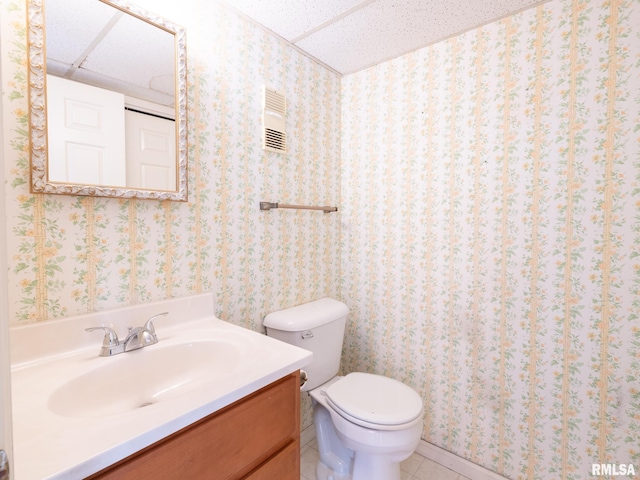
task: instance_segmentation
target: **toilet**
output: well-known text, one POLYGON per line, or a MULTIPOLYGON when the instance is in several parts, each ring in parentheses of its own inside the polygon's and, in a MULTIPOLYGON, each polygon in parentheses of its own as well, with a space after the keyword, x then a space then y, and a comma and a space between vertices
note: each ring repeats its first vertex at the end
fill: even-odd
POLYGON ((345 304, 330 298, 324 298, 319 300, 271 313, 266 316, 263 323, 269 336, 311 351, 313 355, 312 363, 306 369, 306 381, 300 390, 309 392, 313 400, 313 415, 319 453, 319 459, 316 469, 317 480, 400 480, 400 463, 413 453, 419 442, 422 430, 422 419, 423 407, 421 398, 412 388, 394 379, 374 374, 355 372, 342 377, 337 375, 339 368, 346 320, 349 310, 345 304))

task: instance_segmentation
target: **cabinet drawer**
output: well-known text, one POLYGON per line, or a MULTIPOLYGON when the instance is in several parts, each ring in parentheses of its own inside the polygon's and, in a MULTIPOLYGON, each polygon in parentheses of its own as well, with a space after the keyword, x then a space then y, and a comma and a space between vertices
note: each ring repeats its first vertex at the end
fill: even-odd
MULTIPOLYGON (((216 480, 239 479, 247 475, 268 459, 293 442, 299 445, 299 376, 297 372, 282 379, 197 422, 89 478, 105 480, 158 480, 182 478, 216 480)), ((299 477, 299 467, 296 471, 299 477)))
POLYGON ((299 440, 292 443, 269 461, 258 469, 247 476, 244 480, 299 480, 300 476, 300 449, 299 440))

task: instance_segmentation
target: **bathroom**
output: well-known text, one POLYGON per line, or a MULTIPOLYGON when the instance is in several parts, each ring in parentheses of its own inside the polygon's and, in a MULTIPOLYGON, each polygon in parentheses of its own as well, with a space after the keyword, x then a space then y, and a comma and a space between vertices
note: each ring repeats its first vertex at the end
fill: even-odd
MULTIPOLYGON (((350 75, 339 76, 218 2, 134 2, 185 27, 187 38, 189 202, 165 202, 30 193, 24 1, 3 0, 1 13, 3 178, 7 277, 5 292, 9 327, 42 322, 94 311, 213 292, 216 317, 259 332, 266 313, 327 296, 344 301, 350 309, 343 351, 342 372, 369 371, 397 378, 419 391, 424 403, 423 443, 510 479, 588 479, 592 463, 640 466, 640 137, 640 3, 636 0, 606 2, 553 0, 350 75), (266 84, 287 94, 287 155, 261 150, 261 88, 266 84), (258 210, 260 201, 338 206, 338 213, 258 210)), ((310 401, 303 396, 301 428, 311 426, 310 401)))

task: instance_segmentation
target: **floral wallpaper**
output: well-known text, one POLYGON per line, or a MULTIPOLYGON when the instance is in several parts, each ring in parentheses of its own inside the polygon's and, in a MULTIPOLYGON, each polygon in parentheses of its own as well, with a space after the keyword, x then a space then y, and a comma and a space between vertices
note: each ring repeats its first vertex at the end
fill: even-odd
MULTIPOLYGON (((338 205, 340 154, 340 77, 215 2, 184 2, 136 0, 136 4, 187 28, 188 86, 189 201, 185 203, 29 194, 28 115, 25 1, 1 0, 3 151, 5 175, 8 180, 7 203, 10 317, 13 325, 45 321, 88 312, 212 291, 215 297, 214 311, 219 318, 262 332, 262 318, 269 312, 327 296, 337 297, 339 270, 339 216, 320 212, 296 211, 259 211, 259 201, 320 205, 338 205), (287 99, 287 131, 289 148, 286 154, 264 152, 261 147, 262 85, 282 91, 287 99)), ((301 421, 305 427, 311 424, 311 400, 304 398, 301 421)))
MULTIPOLYGON (((511 479, 585 479, 593 462, 632 463, 640 468, 640 37, 640 0, 555 0, 347 77, 339 77, 215 2, 164 2, 141 0, 135 2, 186 27, 188 52, 189 202, 181 203, 29 194, 25 12, 23 0, 1 0, 3 162, 7 181, 9 289, 12 324, 19 325, 132 304, 213 291, 217 316, 259 331, 265 313, 325 296, 340 298, 351 308, 344 349, 343 371, 373 371, 403 380, 420 392, 425 405, 423 439, 511 479), (262 152, 260 142, 261 88, 264 83, 287 94, 288 154, 262 152), (258 211, 259 201, 339 206, 338 214, 302 211, 258 211)), ((309 400, 303 399, 303 427, 310 425, 309 400)))
POLYGON ((222 318, 259 330, 266 312, 329 295, 336 296, 338 272, 338 216, 312 212, 278 211, 260 212, 259 201, 311 204, 337 204, 339 175, 340 77, 215 2, 190 2, 186 4, 141 0, 135 3, 186 27, 188 55, 189 201, 185 203, 29 194, 28 121, 25 1, 2 0, 2 52, 4 147, 4 168, 10 185, 7 196, 11 315, 13 325, 47 320, 103 309, 211 291, 216 294, 215 312, 222 318), (288 103, 287 127, 290 147, 286 155, 261 150, 262 86, 266 84, 285 93, 288 103))
POLYGON ((640 464, 640 128, 640 2, 636 0, 587 1, 557 0, 539 6, 342 79, 341 294, 351 309, 342 368, 386 374, 411 384, 421 395, 425 406, 423 439, 511 479, 584 479, 590 477, 591 463, 640 464))

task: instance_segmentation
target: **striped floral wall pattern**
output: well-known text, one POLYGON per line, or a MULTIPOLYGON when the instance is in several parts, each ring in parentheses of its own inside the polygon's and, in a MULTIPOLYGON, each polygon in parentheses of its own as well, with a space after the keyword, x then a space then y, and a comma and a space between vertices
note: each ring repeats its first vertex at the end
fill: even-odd
POLYGON ((422 396, 425 406, 423 439, 512 479, 586 479, 594 462, 632 463, 640 467, 640 82, 640 2, 636 0, 556 0, 342 79, 341 294, 351 309, 344 355, 344 369, 382 373, 410 383, 422 396))
POLYGON ((221 318, 259 331, 265 313, 329 295, 337 297, 339 225, 337 215, 319 212, 259 211, 259 201, 325 205, 338 203, 340 139, 340 77, 215 2, 138 0, 134 3, 186 27, 188 56, 189 202, 182 203, 62 196, 30 195, 28 181, 27 95, 24 0, 2 0, 2 50, 4 166, 8 182, 7 197, 10 311, 13 325, 44 321, 86 312, 211 291, 215 294, 215 313, 221 318), (261 149, 261 96, 264 83, 285 93, 288 102, 287 121, 288 154, 266 153, 261 149))
POLYGON ((187 204, 31 195, 28 186, 26 73, 24 1, 1 0, 3 160, 7 180, 10 308, 14 325, 213 290, 217 316, 257 330, 265 313, 326 295, 342 298, 352 309, 345 345, 343 369, 381 372, 408 382, 420 392, 425 402, 424 439, 513 479, 586 478, 592 461, 640 464, 640 129, 640 1, 555 1, 342 79, 213 2, 135 2, 186 27, 189 71, 189 200, 187 204), (260 89, 263 83, 286 92, 289 104, 287 123, 291 145, 289 155, 265 154, 260 147, 260 89), (341 213, 257 211, 260 200, 339 205, 341 213))

